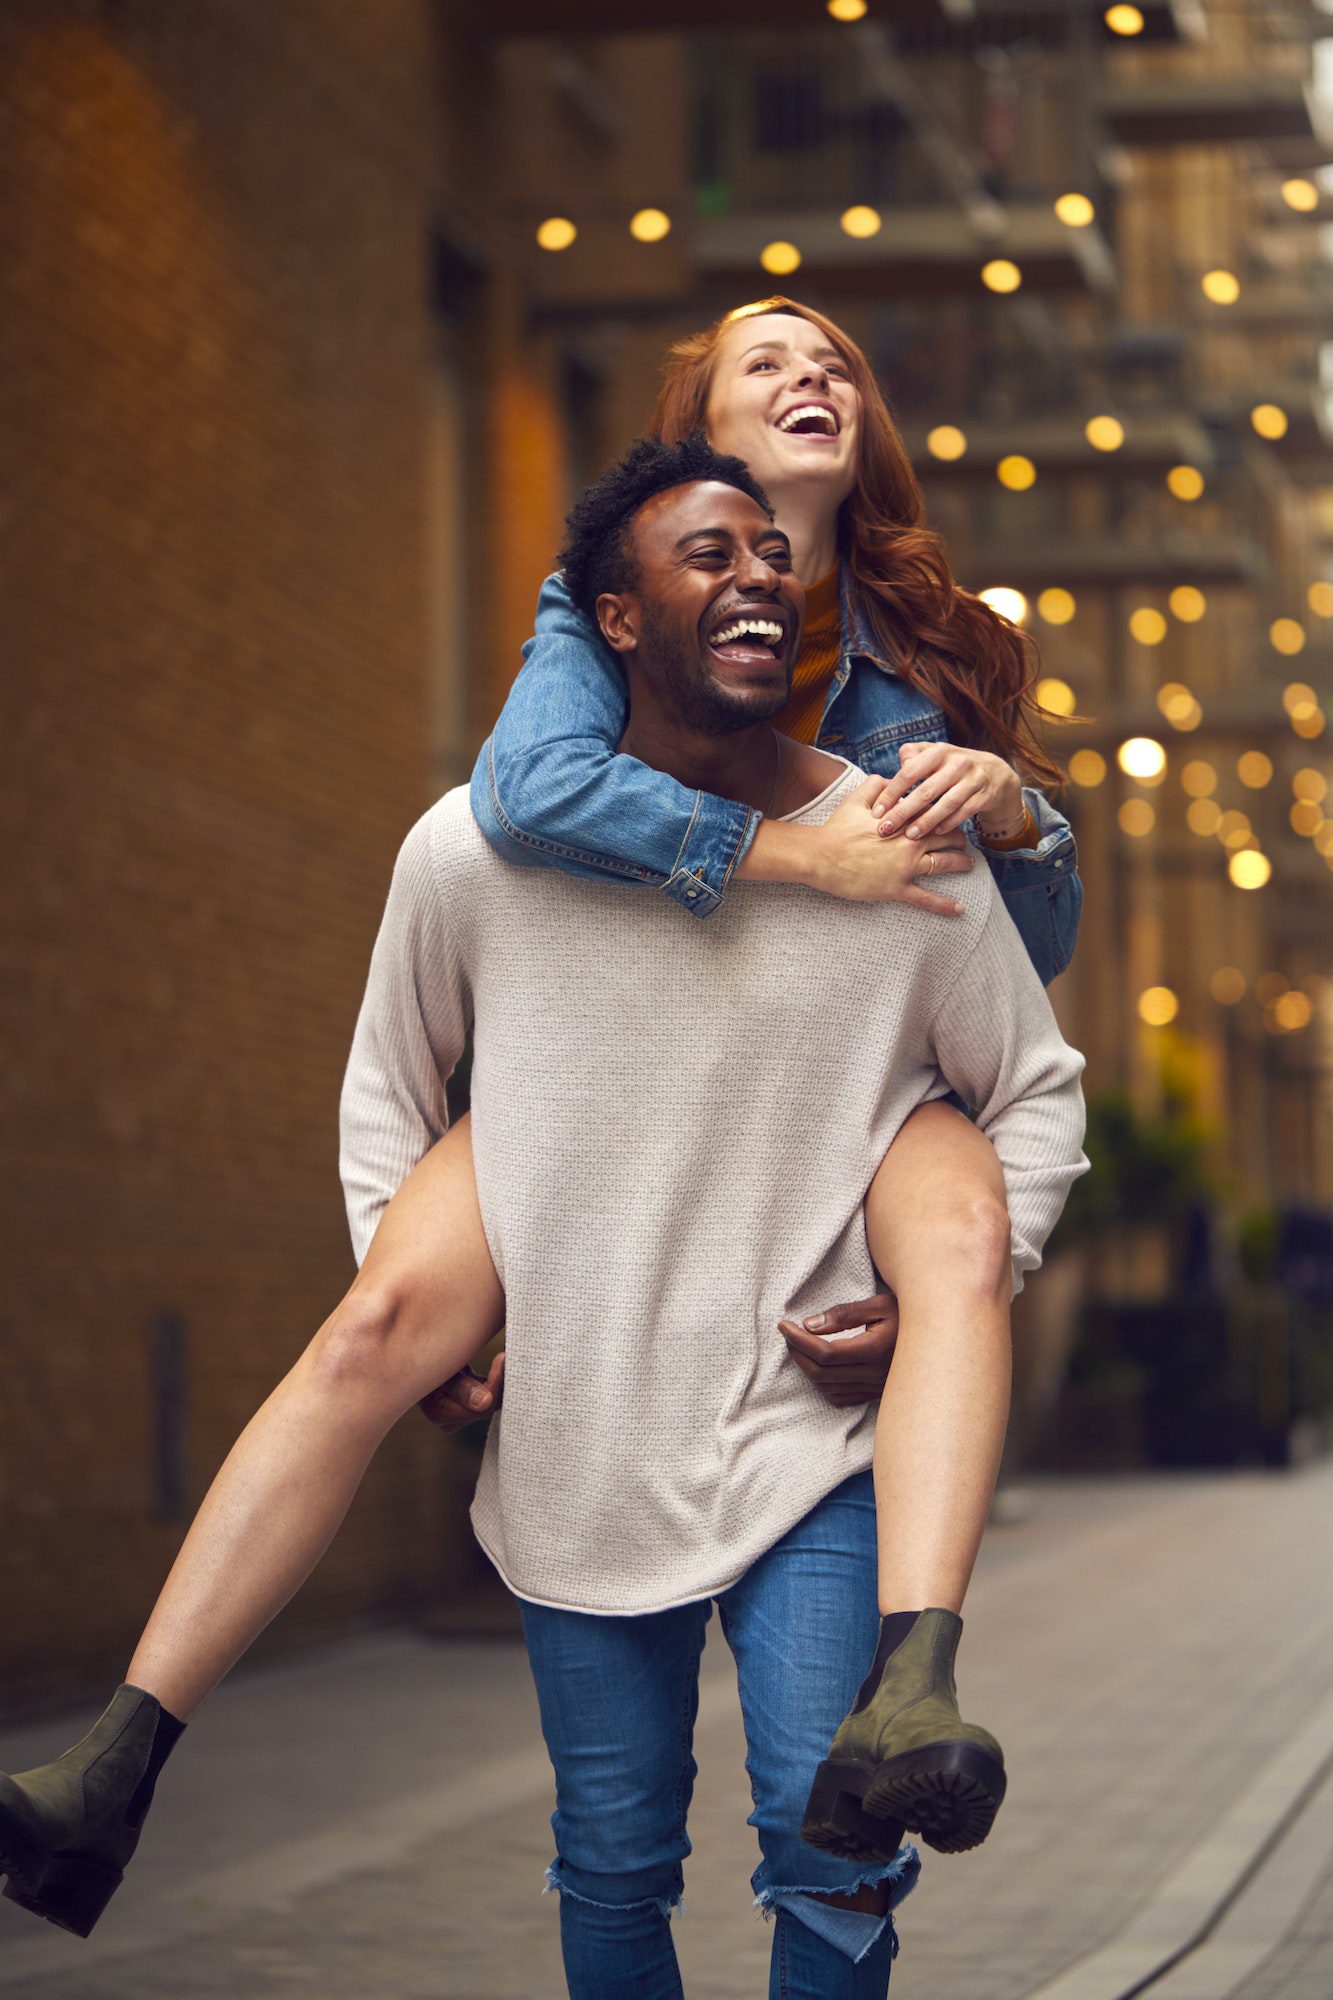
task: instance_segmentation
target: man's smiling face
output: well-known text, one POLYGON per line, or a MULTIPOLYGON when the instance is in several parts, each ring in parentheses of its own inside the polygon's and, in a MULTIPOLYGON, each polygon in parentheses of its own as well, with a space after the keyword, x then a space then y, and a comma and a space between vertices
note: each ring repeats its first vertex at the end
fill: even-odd
POLYGON ((599 612, 608 641, 639 670, 677 722, 711 736, 728 733, 774 717, 786 705, 801 635, 805 594, 792 569, 789 542, 756 501, 733 486, 716 481, 695 481, 659 492, 641 508, 627 530, 639 572, 632 590, 599 601, 599 612))

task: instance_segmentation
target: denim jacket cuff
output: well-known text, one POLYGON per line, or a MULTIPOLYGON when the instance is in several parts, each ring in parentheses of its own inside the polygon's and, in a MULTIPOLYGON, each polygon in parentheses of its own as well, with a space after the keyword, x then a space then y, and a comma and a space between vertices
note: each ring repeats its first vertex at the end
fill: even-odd
POLYGON ((672 870, 664 885, 666 892, 695 916, 709 916, 720 904, 731 875, 753 839, 761 816, 751 808, 701 791, 696 794, 694 811, 672 870))
POLYGON ((1038 790, 1025 787, 1023 794, 1039 830, 1037 845, 1025 848, 995 850, 978 843, 1001 890, 1027 888, 1061 881, 1077 870, 1077 855, 1074 837, 1067 820, 1055 810, 1038 790))

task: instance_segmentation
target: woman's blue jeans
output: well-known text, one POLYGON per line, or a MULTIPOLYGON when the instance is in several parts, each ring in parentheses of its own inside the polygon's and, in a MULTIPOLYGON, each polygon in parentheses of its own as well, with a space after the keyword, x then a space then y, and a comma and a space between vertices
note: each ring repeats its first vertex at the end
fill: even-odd
MULTIPOLYGON (((668 1917, 682 1897, 687 1813, 697 1768, 692 1753, 700 1658, 711 1604, 705 1601, 642 1616, 612 1617, 559 1610, 524 1601, 521 1607, 545 1736, 556 1775, 555 1849, 548 1885, 560 1891, 562 1948, 570 2000, 679 2000, 682 1991, 668 1917)), ((891 1916, 840 1909, 818 1895, 887 1880, 892 1908, 914 1884, 921 1864, 914 1848, 902 1848, 893 1861, 862 1868, 802 1842, 799 1831, 815 1769, 852 1702, 873 1655, 878 1630, 873 1486, 868 1471, 843 1482, 716 1600, 722 1629, 736 1661, 761 1862, 751 1879, 757 1904, 775 1915, 769 2000, 884 2000, 897 1943, 891 1916)))

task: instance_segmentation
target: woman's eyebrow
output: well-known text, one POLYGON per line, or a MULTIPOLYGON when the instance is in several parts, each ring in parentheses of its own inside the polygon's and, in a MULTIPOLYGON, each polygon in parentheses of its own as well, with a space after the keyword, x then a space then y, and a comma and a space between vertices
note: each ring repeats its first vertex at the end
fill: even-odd
MULTIPOLYGON (((754 353, 765 351, 790 351, 790 344, 782 340, 772 339, 757 343, 742 352, 741 360, 754 353)), ((836 348, 829 346, 822 346, 812 351, 809 358, 813 360, 832 359, 845 364, 845 356, 836 348)))

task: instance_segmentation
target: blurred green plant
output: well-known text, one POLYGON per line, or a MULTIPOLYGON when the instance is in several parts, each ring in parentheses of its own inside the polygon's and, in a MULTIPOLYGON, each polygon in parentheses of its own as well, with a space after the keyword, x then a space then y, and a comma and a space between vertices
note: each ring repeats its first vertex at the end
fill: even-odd
POLYGON ((1115 1091, 1090 1100, 1084 1148, 1092 1169, 1073 1185, 1060 1226, 1061 1245, 1084 1242, 1115 1228, 1154 1222, 1168 1224, 1182 1220, 1197 1203, 1215 1193, 1207 1168, 1208 1130, 1179 1104, 1169 1103, 1164 1113, 1152 1119, 1140 1118, 1127 1094, 1115 1091))

